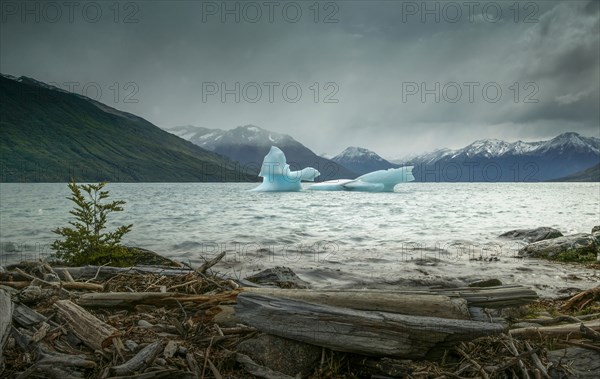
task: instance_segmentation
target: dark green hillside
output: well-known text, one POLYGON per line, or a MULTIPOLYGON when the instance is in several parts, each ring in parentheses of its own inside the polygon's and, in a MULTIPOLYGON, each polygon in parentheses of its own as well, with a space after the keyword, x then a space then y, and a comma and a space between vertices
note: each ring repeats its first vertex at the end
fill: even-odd
POLYGON ((242 175, 237 163, 166 132, 140 117, 117 110, 87 98, 62 91, 27 78, 11 79, 0 76, 0 182, 67 182, 72 176, 78 181, 170 182, 235 181, 253 180, 257 174, 242 175))
POLYGON ((557 182, 600 182, 600 163, 594 166, 582 171, 577 172, 573 174, 560 178, 551 180, 557 182))

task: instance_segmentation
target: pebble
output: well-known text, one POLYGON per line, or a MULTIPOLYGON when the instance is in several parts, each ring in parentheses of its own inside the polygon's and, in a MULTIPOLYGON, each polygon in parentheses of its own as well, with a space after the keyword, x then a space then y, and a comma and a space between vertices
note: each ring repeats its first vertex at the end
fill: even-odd
POLYGON ((139 327, 144 328, 152 328, 153 326, 154 325, 145 320, 139 320, 137 324, 139 327))
POLYGON ((42 291, 41 287, 37 286, 33 286, 31 285, 21 290, 18 296, 20 301, 24 303, 25 304, 29 304, 38 302, 42 297, 42 291))
POLYGON ((128 350, 132 352, 136 352, 139 347, 139 345, 135 342, 131 340, 126 340, 124 343, 128 350))
POLYGON ((43 279, 44 281, 53 283, 56 282, 60 282, 60 280, 58 276, 56 274, 52 273, 45 273, 43 279))

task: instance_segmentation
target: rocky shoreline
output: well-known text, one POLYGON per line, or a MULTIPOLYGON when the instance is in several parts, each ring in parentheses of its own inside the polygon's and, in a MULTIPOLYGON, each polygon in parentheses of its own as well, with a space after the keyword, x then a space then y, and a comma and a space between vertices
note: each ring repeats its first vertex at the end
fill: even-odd
MULTIPOLYGON (((194 269, 142 249, 139 256, 150 265, 122 268, 105 266, 61 267, 43 262, 27 262, 0 268, 0 375, 9 378, 45 377, 56 378, 211 378, 315 378, 476 377, 499 378, 510 376, 533 377, 596 378, 600 367, 600 286, 571 294, 536 300, 536 292, 527 287, 504 284, 496 278, 471 280, 468 287, 417 289, 317 289, 287 267, 274 267, 243 278, 226 277, 214 270, 226 254, 220 254, 194 269), (448 341, 442 344, 434 342, 419 359, 415 353, 424 347, 419 335, 426 341, 448 341), (427 326, 435 313, 437 327, 428 332, 427 326), (472 333, 462 334, 460 326, 462 322, 472 333), (390 351, 382 341, 388 339, 390 351), (439 334, 441 324, 447 331, 439 334)), ((564 236, 558 231, 548 228, 509 231, 501 236, 529 243, 518 252, 521 256, 554 259, 568 251, 571 257, 585 256, 598 251, 600 244, 600 227, 595 227, 590 234, 564 236)), ((598 264, 588 263, 589 270, 598 271, 598 264)))

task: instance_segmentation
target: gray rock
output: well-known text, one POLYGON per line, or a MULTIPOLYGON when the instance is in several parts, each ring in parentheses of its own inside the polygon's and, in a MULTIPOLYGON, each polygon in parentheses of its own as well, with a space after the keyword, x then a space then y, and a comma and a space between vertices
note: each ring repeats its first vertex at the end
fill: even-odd
POLYGON ((550 239, 561 237, 564 235, 561 232, 553 228, 547 227, 542 227, 534 229, 522 229, 512 230, 508 232, 501 234, 499 237, 503 238, 516 239, 525 241, 529 243, 550 239))
POLYGON ((146 329, 147 328, 152 328, 154 325, 149 322, 145 320, 141 319, 142 320, 139 320, 137 324, 138 326, 138 327, 146 329))
POLYGON ((596 231, 592 233, 592 236, 596 239, 599 244, 600 244, 600 231, 596 231))
POLYGON ((41 286, 30 285, 19 292, 18 297, 21 302, 25 304, 29 304, 36 303, 43 298, 43 294, 41 286))
POLYGON ((532 243, 525 247, 519 250, 519 255, 522 256, 540 258, 553 258, 561 253, 571 250, 579 254, 597 253, 600 246, 593 235, 585 233, 570 235, 532 243))
POLYGON ((244 278, 249 281, 258 284, 275 285, 282 288, 309 288, 311 284, 301 279, 288 267, 275 267, 273 268, 269 268, 251 276, 244 278))
POLYGON ((137 343, 131 340, 126 340, 124 343, 124 344, 130 352, 134 352, 134 353, 138 350, 139 346, 137 343))
POLYGON ((237 348, 238 353, 245 354, 258 364, 287 375, 292 376, 299 374, 304 377, 312 373, 320 360, 322 348, 312 345, 288 339, 270 335, 261 335, 261 336, 244 341, 239 344, 237 348))
POLYGON ((220 305, 217 307, 220 311, 213 317, 212 321, 217 324, 221 327, 225 327, 227 328, 232 327, 236 327, 241 321, 236 317, 234 307, 230 305, 220 305))
POLYGON ((563 349, 550 351, 547 355, 552 364, 548 371, 551 378, 586 378, 595 379, 600 377, 600 353, 592 350, 576 347, 571 347, 563 349), (571 373, 560 366, 569 366, 573 372, 571 373))
POLYGON ((48 282, 60 282, 60 280, 58 276, 56 274, 52 273, 47 273, 46 275, 45 273, 43 279, 48 282))
POLYGON ((592 229, 591 233, 593 234, 597 232, 600 232, 600 225, 596 225, 598 226, 594 226, 592 229))

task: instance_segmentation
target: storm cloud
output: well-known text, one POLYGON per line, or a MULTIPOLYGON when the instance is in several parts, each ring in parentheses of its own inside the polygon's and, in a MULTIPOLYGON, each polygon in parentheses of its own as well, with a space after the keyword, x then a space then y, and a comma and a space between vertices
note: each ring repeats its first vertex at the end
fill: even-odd
POLYGON ((600 12, 596 1, 481 2, 335 1, 257 2, 215 1, 117 1, 87 2, 2 1, 0 28, 0 72, 17 76, 24 75, 93 97, 111 106, 139 115, 164 128, 185 124, 227 129, 248 123, 291 135, 317 152, 337 153, 350 145, 363 146, 390 157, 445 147, 458 148, 479 138, 538 140, 548 138, 569 130, 600 138, 600 12))

